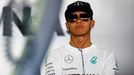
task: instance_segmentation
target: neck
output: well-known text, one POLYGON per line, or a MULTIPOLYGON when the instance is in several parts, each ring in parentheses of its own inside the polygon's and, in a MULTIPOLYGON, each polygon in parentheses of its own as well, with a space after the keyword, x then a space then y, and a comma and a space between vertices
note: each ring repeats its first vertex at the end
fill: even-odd
POLYGON ((70 45, 77 48, 83 48, 90 47, 91 46, 91 42, 90 35, 80 36, 75 36, 71 35, 70 41, 70 45))

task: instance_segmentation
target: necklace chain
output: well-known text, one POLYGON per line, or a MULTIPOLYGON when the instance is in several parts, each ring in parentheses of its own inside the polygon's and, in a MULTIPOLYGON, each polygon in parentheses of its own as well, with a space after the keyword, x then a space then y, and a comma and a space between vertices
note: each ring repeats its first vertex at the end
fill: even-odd
POLYGON ((78 46, 74 40, 73 39, 72 37, 72 41, 74 44, 78 49, 79 50, 81 51, 82 48, 86 43, 88 39, 89 38, 86 39, 80 48, 78 46))

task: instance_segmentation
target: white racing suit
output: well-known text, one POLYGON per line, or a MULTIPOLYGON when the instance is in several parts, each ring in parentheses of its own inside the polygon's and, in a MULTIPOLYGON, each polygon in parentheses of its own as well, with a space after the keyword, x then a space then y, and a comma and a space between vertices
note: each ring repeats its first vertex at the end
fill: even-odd
POLYGON ((100 49, 95 46, 96 45, 91 45, 91 46, 87 48, 83 48, 81 51, 77 48, 72 47, 70 44, 67 44, 64 46, 51 51, 48 55, 45 61, 45 65, 42 68, 41 72, 43 72, 40 74, 45 75, 118 75, 119 70, 117 64, 116 57, 115 59, 114 53, 109 51, 100 49))

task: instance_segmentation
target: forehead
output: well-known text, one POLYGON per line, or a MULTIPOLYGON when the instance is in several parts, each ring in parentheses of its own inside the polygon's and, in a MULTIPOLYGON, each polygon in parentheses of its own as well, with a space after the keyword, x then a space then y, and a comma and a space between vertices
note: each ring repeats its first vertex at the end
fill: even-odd
POLYGON ((71 13, 73 14, 88 14, 86 12, 80 11, 76 11, 76 12, 71 13))

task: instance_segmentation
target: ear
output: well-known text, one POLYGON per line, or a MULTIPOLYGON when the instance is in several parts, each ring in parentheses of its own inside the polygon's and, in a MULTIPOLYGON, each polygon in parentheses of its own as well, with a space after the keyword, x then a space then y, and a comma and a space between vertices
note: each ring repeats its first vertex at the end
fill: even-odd
POLYGON ((69 26, 68 22, 64 23, 66 24, 67 31, 69 31, 69 26))
POLYGON ((71 34, 70 33, 69 23, 68 22, 64 23, 66 24, 67 32, 67 33, 71 34))
POLYGON ((95 21, 93 20, 91 20, 90 25, 91 25, 91 29, 94 28, 95 24, 95 21))

